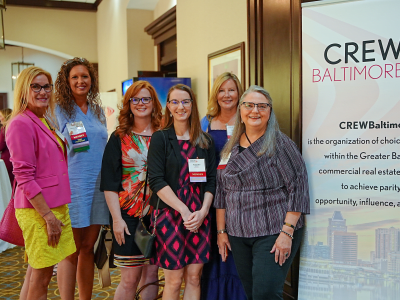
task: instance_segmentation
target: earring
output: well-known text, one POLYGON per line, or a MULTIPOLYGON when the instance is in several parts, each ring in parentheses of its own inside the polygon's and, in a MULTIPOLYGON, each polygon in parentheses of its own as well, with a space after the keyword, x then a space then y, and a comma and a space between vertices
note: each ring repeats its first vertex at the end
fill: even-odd
POLYGON ((170 117, 172 117, 172 114, 170 112, 170 117))
POLYGON ((154 117, 154 111, 153 109, 151 116, 154 117))

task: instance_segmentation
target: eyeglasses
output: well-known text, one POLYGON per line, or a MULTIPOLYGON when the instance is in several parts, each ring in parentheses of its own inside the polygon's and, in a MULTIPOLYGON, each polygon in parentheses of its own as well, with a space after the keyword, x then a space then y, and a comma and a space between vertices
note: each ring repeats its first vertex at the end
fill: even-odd
POLYGON ((269 103, 259 103, 247 102, 243 102, 242 104, 246 110, 250 111, 254 109, 255 105, 257 107, 259 111, 266 111, 270 106, 272 109, 272 105, 269 103))
POLYGON ((87 63, 89 62, 84 58, 81 58, 75 57, 75 58, 68 60, 63 63, 63 66, 66 66, 71 63, 75 61, 78 62, 84 63, 88 62, 87 63))
POLYGON ((43 86, 42 86, 38 84, 30 84, 31 89, 36 93, 38 93, 43 89, 46 93, 50 93, 53 89, 53 84, 47 84, 43 86))
POLYGON ((193 100, 191 99, 185 99, 181 101, 175 100, 171 100, 167 101, 169 102, 171 106, 178 106, 181 102, 184 107, 190 107, 191 104, 193 100))
POLYGON ((141 100, 143 104, 148 104, 153 99, 150 97, 145 97, 141 98, 133 97, 128 100, 133 104, 136 105, 140 103, 141 100))

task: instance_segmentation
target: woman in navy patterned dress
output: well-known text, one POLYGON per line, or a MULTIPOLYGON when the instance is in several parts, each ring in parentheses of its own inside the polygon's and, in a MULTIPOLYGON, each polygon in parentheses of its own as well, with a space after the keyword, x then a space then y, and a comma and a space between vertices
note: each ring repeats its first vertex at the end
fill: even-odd
POLYGON ((153 193, 150 203, 155 208, 160 198, 158 209, 154 209, 152 216, 152 223, 156 228, 156 254, 150 262, 164 269, 165 279, 165 285, 163 299, 179 299, 179 293, 183 278, 185 282, 185 299, 200 299, 200 277, 204 263, 209 262, 210 252, 210 233, 211 225, 209 211, 215 192, 215 151, 212 138, 201 130, 196 100, 192 91, 189 87, 179 84, 170 89, 167 99, 167 108, 164 130, 154 133, 149 149, 148 164, 149 183, 153 193), (195 159, 197 163, 203 165, 205 172, 198 177, 194 174, 189 173, 189 159, 195 159))
MULTIPOLYGON (((217 165, 220 161, 220 153, 228 140, 228 135, 232 135, 230 128, 232 128, 236 119, 236 114, 239 100, 243 93, 243 89, 237 76, 229 72, 224 72, 215 79, 210 95, 208 103, 206 116, 201 121, 202 130, 210 134, 215 142, 216 158, 217 165)), ((232 253, 228 250, 223 257, 219 253, 217 242, 217 237, 216 210, 213 206, 210 210, 211 220, 211 249, 210 262, 204 266, 201 281, 201 300, 243 300, 247 299, 234 262, 232 253)))

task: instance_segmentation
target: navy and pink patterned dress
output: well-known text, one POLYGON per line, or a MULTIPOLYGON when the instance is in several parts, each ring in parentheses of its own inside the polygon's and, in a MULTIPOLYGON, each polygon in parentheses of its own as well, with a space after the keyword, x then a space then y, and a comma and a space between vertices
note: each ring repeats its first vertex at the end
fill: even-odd
MULTIPOLYGON (((151 263, 165 269, 174 270, 180 269, 190 264, 203 264, 208 262, 210 257, 210 230, 211 228, 210 215, 205 218, 197 233, 193 233, 186 229, 183 224, 183 220, 179 212, 171 208, 165 208, 158 211, 158 214, 156 226, 156 240, 155 244, 156 252, 155 256, 151 259, 151 263)), ((196 148, 191 145, 189 141, 178 140, 181 154, 182 164, 179 181, 179 187, 177 191, 177 197, 193 212, 201 209, 202 205, 202 201, 200 198, 200 192, 201 184, 190 182, 188 167, 188 159, 192 159, 197 157, 196 148)), ((152 214, 157 214, 155 209, 152 214)))

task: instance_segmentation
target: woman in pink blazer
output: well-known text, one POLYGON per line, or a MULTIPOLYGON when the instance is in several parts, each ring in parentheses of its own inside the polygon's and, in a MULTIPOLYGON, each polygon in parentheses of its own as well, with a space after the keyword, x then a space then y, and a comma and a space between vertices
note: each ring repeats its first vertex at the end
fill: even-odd
POLYGON ((14 202, 17 219, 23 233, 28 266, 27 274, 21 292, 20 299, 46 299, 48 285, 52 276, 53 266, 76 251, 67 204, 71 202, 71 196, 66 158, 66 145, 62 136, 57 130, 53 129, 55 104, 52 91, 53 87, 51 75, 47 72, 37 67, 30 67, 21 72, 16 83, 14 94, 14 107, 13 112, 6 126, 6 139, 10 152, 16 183, 14 202))

